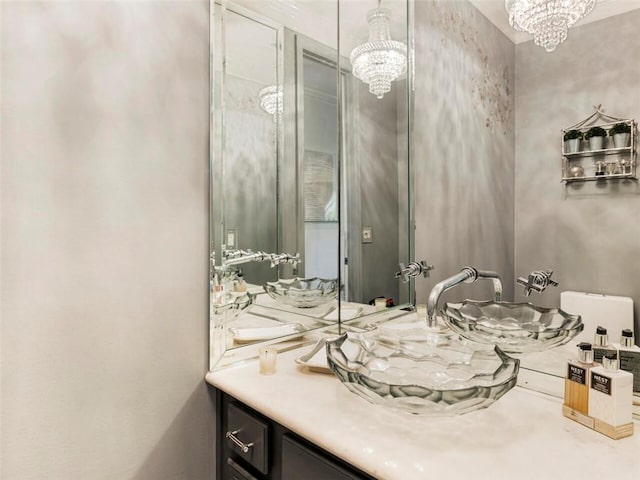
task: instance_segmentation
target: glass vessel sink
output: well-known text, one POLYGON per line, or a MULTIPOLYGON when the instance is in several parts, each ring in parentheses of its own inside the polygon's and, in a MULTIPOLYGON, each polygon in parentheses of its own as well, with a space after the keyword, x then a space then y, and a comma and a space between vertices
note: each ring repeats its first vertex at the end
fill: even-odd
POLYGON ((580 315, 571 315, 559 309, 538 307, 529 303, 519 303, 465 300, 461 303, 446 303, 444 309, 444 319, 451 329, 467 339, 478 342, 497 345, 504 351, 510 353, 525 353, 541 351, 564 344, 581 332, 584 327, 580 315))
POLYGON ((319 306, 331 302, 337 295, 339 289, 337 279, 325 279, 315 277, 311 278, 296 278, 284 280, 280 280, 276 282, 268 282, 263 286, 266 293, 275 300, 285 305, 301 308, 310 308, 319 306))
POLYGON ((348 333, 332 341, 327 341, 327 358, 329 366, 349 390, 373 403, 410 413, 431 416, 446 416, 462 414, 488 407, 516 385, 519 361, 506 355, 497 347, 469 342, 454 334, 434 334, 411 327, 405 336, 396 332, 393 336, 381 335, 379 329, 363 333, 348 333))

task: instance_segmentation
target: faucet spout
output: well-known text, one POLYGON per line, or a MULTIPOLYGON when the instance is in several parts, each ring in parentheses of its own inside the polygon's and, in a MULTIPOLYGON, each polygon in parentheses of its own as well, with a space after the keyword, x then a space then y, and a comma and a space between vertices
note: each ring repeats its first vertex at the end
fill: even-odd
POLYGON ((434 286, 429 295, 427 303, 427 323, 429 327, 434 327, 436 323, 437 307, 440 298, 446 291, 463 282, 471 283, 477 278, 475 269, 470 267, 465 267, 458 273, 446 279, 441 281, 434 286))
POLYGON ((427 323, 430 328, 436 326, 437 308, 441 296, 448 290, 462 283, 472 283, 480 278, 484 278, 492 280, 494 288, 494 300, 497 302, 501 301, 503 286, 500 276, 496 272, 484 270, 479 270, 473 267, 468 266, 463 268, 460 272, 440 282, 434 286, 429 295, 427 303, 427 323))
POLYGON ((493 271, 483 270, 476 270, 478 279, 483 278, 492 280, 494 289, 494 302, 500 302, 502 298, 503 286, 502 281, 498 273, 493 271))
POLYGON ((291 264, 295 267, 302 262, 299 253, 293 255, 286 253, 277 254, 275 253, 267 253, 262 251, 242 250, 232 250, 225 252, 222 265, 226 267, 239 265, 251 262, 270 262, 272 268, 277 266, 280 264, 291 264))

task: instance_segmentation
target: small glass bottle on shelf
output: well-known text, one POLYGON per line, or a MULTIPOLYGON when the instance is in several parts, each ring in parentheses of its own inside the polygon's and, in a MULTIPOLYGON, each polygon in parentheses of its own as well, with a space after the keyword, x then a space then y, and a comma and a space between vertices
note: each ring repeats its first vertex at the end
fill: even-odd
POLYGON ((569 168, 569 177, 574 178, 579 178, 584 177, 584 168, 580 165, 574 165, 569 168))
POLYGON ((619 161, 620 165, 621 173, 626 175, 631 173, 631 162, 628 158, 624 158, 619 161))
POLYGON ((612 175, 619 174, 620 172, 620 165, 619 161, 614 160, 606 163, 606 171, 607 175, 612 175))

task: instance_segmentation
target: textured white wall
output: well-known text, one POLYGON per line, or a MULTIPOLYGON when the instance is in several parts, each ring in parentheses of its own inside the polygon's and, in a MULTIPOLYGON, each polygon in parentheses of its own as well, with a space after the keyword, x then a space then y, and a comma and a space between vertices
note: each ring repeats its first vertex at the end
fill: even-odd
POLYGON ((213 407, 202 377, 207 369, 207 341, 208 103, 208 1, 158 2, 2 2, 1 195, 2 262, 1 391, 2 458, 0 476, 4 480, 55 479, 211 479, 213 464, 213 407))
MULTIPOLYGON (((567 40, 550 55, 530 42, 516 46, 516 146, 515 209, 516 213, 515 260, 515 275, 523 275, 534 269, 553 268, 561 287, 549 289, 538 298, 541 304, 558 305, 561 290, 572 290, 631 296, 636 305, 636 327, 638 327, 638 303, 640 299, 640 247, 640 187, 636 181, 620 181, 575 183, 566 187, 561 182, 561 129, 573 125, 593 113, 593 105, 602 104, 608 114, 637 120, 640 116, 640 37, 637 33, 640 26, 640 9, 573 29, 567 40)), ((516 294, 522 299, 520 287, 516 294)))

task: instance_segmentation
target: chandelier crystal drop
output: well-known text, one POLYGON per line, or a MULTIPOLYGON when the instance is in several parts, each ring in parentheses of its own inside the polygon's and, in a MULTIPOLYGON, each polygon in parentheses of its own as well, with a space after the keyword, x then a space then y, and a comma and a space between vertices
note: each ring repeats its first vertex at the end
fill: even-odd
POLYGON ((271 85, 273 86, 268 86, 260 90, 258 94, 260 102, 260 107, 266 112, 275 117, 283 112, 283 91, 281 86, 271 85))
POLYGON ((368 12, 367 19, 369 26, 369 38, 367 42, 358 46, 351 51, 350 58, 353 75, 369 85, 369 91, 379 99, 383 98, 384 94, 391 90, 391 82, 397 79, 407 71, 407 48, 404 43, 392 40, 390 34, 390 10, 382 8, 377 8, 368 12))
POLYGON ((533 35, 535 44, 542 47, 548 52, 552 51, 567 38, 568 29, 591 12, 596 4, 596 0, 505 0, 505 8, 508 14, 510 25, 516 30, 525 32, 533 35))

